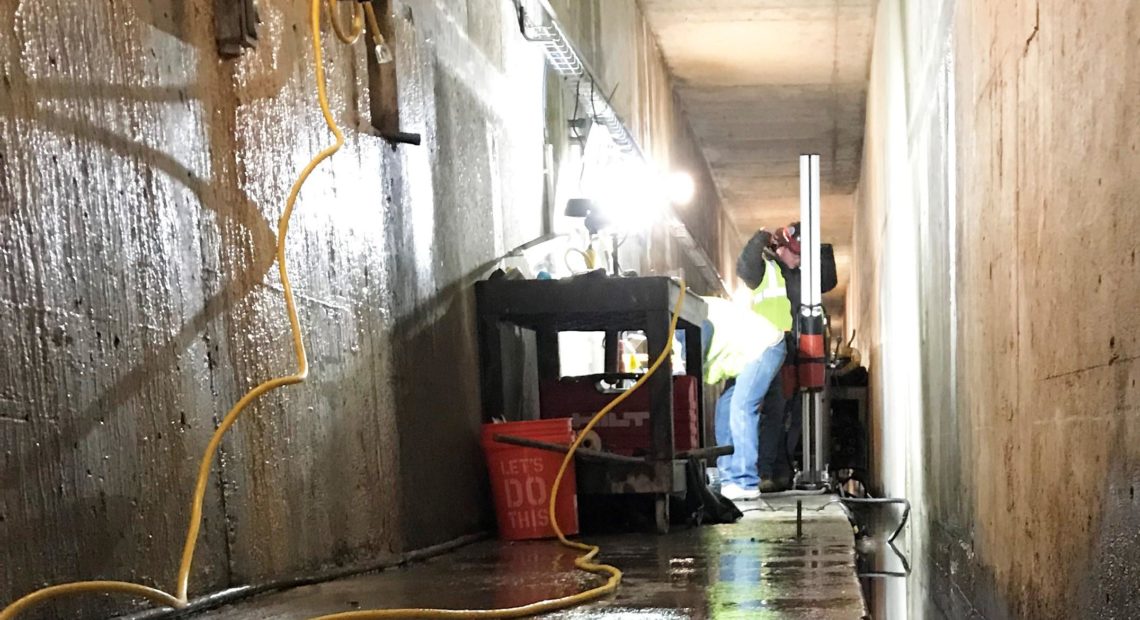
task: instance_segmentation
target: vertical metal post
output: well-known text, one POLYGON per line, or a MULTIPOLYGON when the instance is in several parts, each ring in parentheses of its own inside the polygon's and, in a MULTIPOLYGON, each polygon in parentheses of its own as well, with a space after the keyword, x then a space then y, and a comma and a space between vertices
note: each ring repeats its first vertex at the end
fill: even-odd
POLYGON ((604 343, 604 372, 607 374, 613 374, 618 372, 622 364, 620 352, 620 341, 621 332, 615 329, 605 330, 604 343))
MULTIPOLYGON (((819 155, 802 155, 800 159, 801 183, 801 208, 800 231, 801 256, 800 279, 801 285, 800 314, 796 322, 801 327, 822 319, 822 306, 820 255, 820 205, 821 199, 819 155)), ((802 393, 802 427, 803 467, 799 484, 811 488, 817 488, 825 484, 828 443, 824 417, 823 394, 817 386, 802 393)), ((798 334, 804 333, 802 329, 797 329, 798 334)))
POLYGON ((810 185, 811 189, 810 204, 810 243, 808 247, 810 254, 811 277, 809 290, 811 301, 813 307, 819 306, 822 301, 821 285, 820 244, 821 193, 820 176, 820 155, 809 155, 810 163, 810 185))
POLYGON ((824 400, 822 392, 817 391, 810 394, 810 398, 812 405, 813 420, 812 424, 815 435, 813 442, 813 448, 815 452, 813 462, 816 476, 815 481, 816 485, 827 485, 828 459, 827 451, 830 445, 828 438, 827 420, 825 419, 824 400))
MULTIPOLYGON (((821 281, 822 266, 821 261, 821 188, 820 155, 814 153, 811 157, 811 185, 812 189, 811 206, 811 250, 812 277, 810 289, 812 297, 811 317, 821 325, 823 320, 821 281)), ((812 392, 813 426, 815 437, 813 444, 815 452, 814 464, 818 482, 823 485, 827 485, 828 457, 830 445, 826 412, 824 406, 824 395, 822 390, 827 388, 824 380, 824 385, 818 390, 812 392)))
MULTIPOLYGON (((800 256, 804 255, 804 247, 811 247, 812 239, 812 228, 809 224, 812 220, 812 155, 799 155, 799 232, 800 256)), ((812 413, 811 395, 800 392, 800 443, 803 444, 804 454, 800 461, 801 470, 799 483, 805 486, 813 486, 817 481, 814 463, 815 450, 813 444, 815 437, 812 413)), ((799 302, 800 312, 806 311, 812 305, 812 260, 801 260, 799 268, 799 302)), ((798 337, 800 318, 796 316, 796 332, 798 337)), ((795 344, 799 347, 799 336, 795 344)), ((811 257, 811 251, 806 254, 811 257)))
MULTIPOLYGON (((500 329, 500 316, 487 314, 479 317, 479 338, 481 366, 481 392, 483 408, 483 422, 490 422, 493 417, 506 417, 503 377, 502 347, 500 329)), ((481 289, 477 289, 477 297, 480 296, 481 289)))
MULTIPOLYGON (((674 454, 673 385, 671 353, 666 353, 661 370, 647 380, 645 387, 649 395, 651 438, 651 455, 660 477, 672 490, 672 471, 674 454)), ((670 352, 673 344, 668 338, 668 331, 671 318, 671 311, 648 311, 645 316, 645 330, 649 359, 654 359, 664 351, 670 352)))
POLYGON ((812 217, 812 201, 814 193, 812 186, 812 178, 811 155, 800 155, 800 228, 801 256, 807 254, 807 260, 801 260, 800 271, 801 282, 800 297, 801 305, 810 305, 812 300, 810 284, 813 280, 811 274, 814 265, 810 259, 810 250, 803 252, 811 246, 812 227, 809 225, 812 217))

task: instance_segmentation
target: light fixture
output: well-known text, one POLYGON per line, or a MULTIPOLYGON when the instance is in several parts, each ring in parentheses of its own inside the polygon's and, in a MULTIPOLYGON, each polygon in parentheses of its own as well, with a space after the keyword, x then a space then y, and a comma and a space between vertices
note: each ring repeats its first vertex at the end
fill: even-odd
POLYGON ((620 233, 631 234, 644 233, 665 218, 668 212, 668 199, 661 178, 640 158, 622 154, 609 162, 601 172, 594 190, 598 206, 606 216, 612 229, 620 233))
POLYGON ((591 235, 596 235, 610 223, 604 213, 593 201, 583 198, 573 198, 568 201, 564 214, 568 217, 583 218, 585 227, 591 235))
POLYGON ((668 174, 665 181, 666 189, 669 200, 674 206, 686 206, 691 203, 695 195, 695 184, 691 175, 683 171, 675 171, 668 174))
MULTIPOLYGON (((606 93, 595 78, 596 72, 592 71, 565 33, 549 0, 514 0, 522 36, 527 40, 538 44, 543 48, 550 67, 562 78, 563 87, 578 99, 583 110, 589 110, 591 118, 606 130, 614 146, 623 153, 640 161, 643 165, 648 166, 648 159, 642 152, 637 142, 612 106, 606 93)), ((657 184, 651 188, 661 197, 644 203, 636 202, 630 204, 632 213, 622 218, 623 222, 614 226, 644 230, 657 222, 663 222, 666 232, 677 241, 681 249, 696 268, 703 273, 707 282, 725 292, 727 288, 706 249, 694 239, 687 226, 668 209, 670 198, 663 188, 664 183, 658 177, 657 184), (654 219, 649 220, 639 214, 648 211, 654 219)), ((600 205, 605 211, 610 205, 600 205)), ((684 191, 677 196, 684 198, 684 191)))

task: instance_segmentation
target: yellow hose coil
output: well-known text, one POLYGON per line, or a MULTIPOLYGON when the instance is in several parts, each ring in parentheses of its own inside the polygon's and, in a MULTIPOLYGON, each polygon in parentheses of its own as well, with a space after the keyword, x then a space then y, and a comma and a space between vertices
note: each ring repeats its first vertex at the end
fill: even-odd
MULTIPOLYGON (((265 381, 246 393, 225 416, 212 436, 202 457, 192 499, 190 520, 177 577, 177 595, 144 585, 118 581, 83 581, 50 586, 25 595, 0 611, 0 620, 13 620, 21 613, 50 599, 85 594, 123 594, 150 601, 163 607, 184 608, 189 604, 189 578, 201 524, 204 499, 211 467, 222 439, 251 402, 269 391, 304 381, 308 374, 308 362, 286 264, 285 248, 289 224, 300 190, 315 168, 341 148, 345 140, 332 115, 327 96, 320 29, 321 0, 311 0, 311 24, 315 74, 319 104, 326 124, 335 137, 335 142, 320 152, 305 166, 292 186, 278 224, 276 256, 292 338, 297 368, 294 373, 265 381)), ((587 602, 613 592, 622 579, 622 572, 613 566, 592 562, 601 549, 596 546, 568 540, 558 524, 554 509, 557 495, 565 472, 573 461, 574 454, 586 436, 604 416, 642 385, 662 364, 670 350, 666 347, 645 374, 627 391, 620 395, 595 415, 581 431, 563 459, 552 490, 548 513, 559 542, 566 547, 587 552, 575 559, 575 566, 584 571, 608 576, 607 581, 598 587, 573 595, 517 607, 490 610, 392 609, 355 611, 322 616, 313 620, 362 620, 380 618, 516 618, 557 610, 587 602)), ((363 28, 364 14, 354 1, 351 30, 341 27, 335 12, 335 0, 326 0, 333 29, 341 41, 351 44, 358 40, 363 28)), ((671 342, 684 298, 685 286, 682 282, 667 341, 671 342)), ((365 12, 371 13, 371 6, 365 4, 365 12)), ((374 15, 368 15, 369 21, 374 22, 374 15)))
MULTIPOLYGON (((334 33, 341 42, 350 45, 354 44, 359 38, 364 28, 364 16, 361 7, 363 3, 354 1, 351 3, 353 8, 352 15, 351 30, 346 30, 340 23, 336 7, 337 0, 327 0, 327 7, 329 15, 329 19, 333 27, 334 33)), ((365 5, 371 10, 371 4, 370 2, 365 5)), ((319 83, 318 88, 322 87, 319 83)))

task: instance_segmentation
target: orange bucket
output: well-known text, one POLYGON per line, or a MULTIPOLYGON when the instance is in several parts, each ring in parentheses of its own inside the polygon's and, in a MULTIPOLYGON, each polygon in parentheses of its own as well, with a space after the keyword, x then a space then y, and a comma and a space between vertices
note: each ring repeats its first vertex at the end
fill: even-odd
MULTIPOLYGON (((492 424, 484 424, 482 431, 482 444, 487 460, 500 538, 507 540, 523 540, 555 537, 548 516, 548 506, 550 495, 563 455, 559 453, 493 441, 495 435, 506 435, 564 445, 568 445, 574 440, 570 417, 553 419, 492 424)), ((558 522, 565 535, 577 534, 579 530, 575 476, 574 467, 569 467, 564 477, 555 506, 558 522)))

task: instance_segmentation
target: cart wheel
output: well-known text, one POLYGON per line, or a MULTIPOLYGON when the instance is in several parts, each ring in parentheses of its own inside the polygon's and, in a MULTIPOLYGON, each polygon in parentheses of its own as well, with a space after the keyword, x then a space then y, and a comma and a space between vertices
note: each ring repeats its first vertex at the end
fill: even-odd
POLYGON ((669 509, 669 494, 660 494, 655 497, 655 517, 657 534, 667 534, 669 531, 670 520, 669 509))

